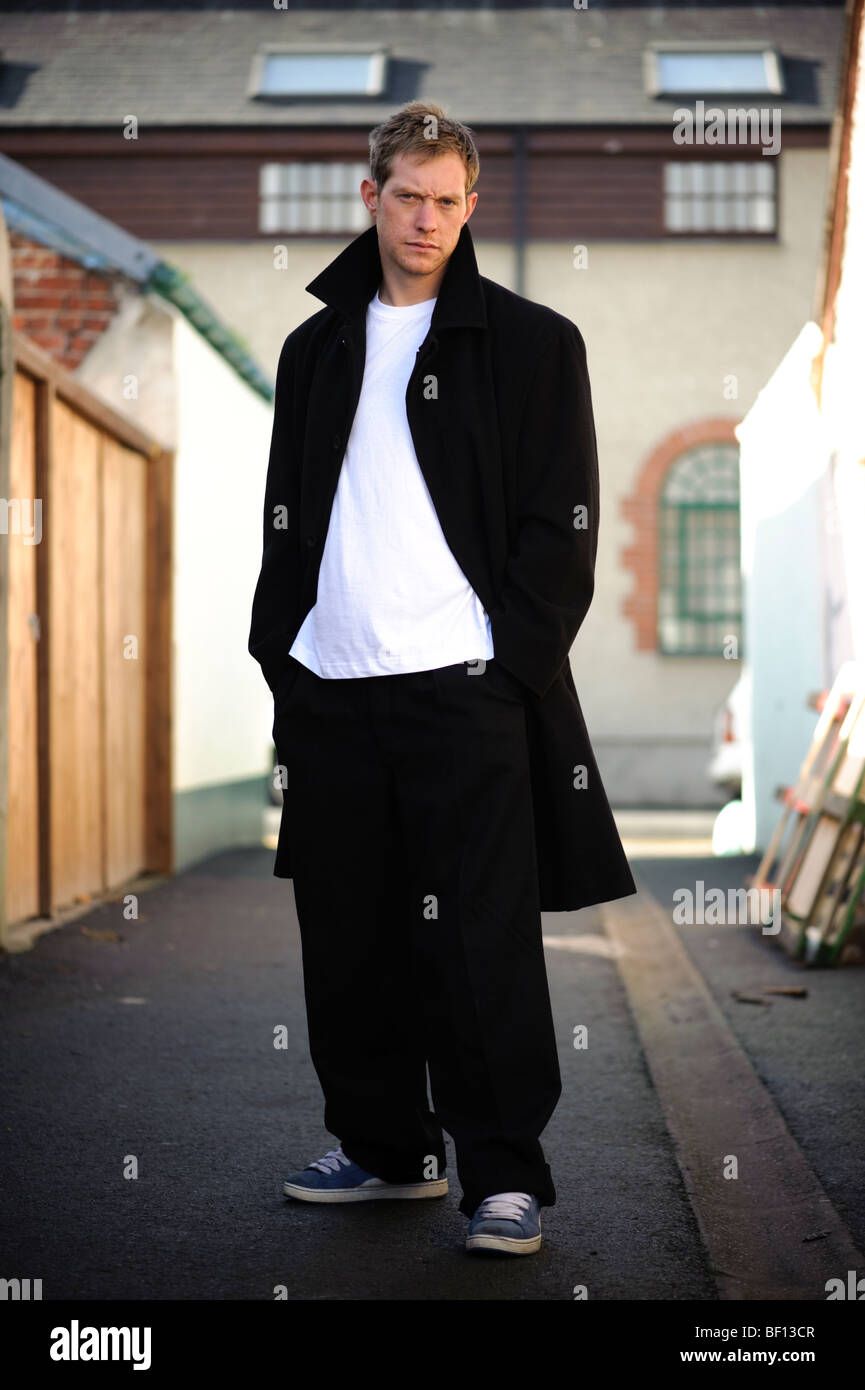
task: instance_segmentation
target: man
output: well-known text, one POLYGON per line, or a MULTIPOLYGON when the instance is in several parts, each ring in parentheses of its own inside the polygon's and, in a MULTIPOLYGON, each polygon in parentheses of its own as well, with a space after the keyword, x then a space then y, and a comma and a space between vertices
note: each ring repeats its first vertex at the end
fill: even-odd
POLYGON ((294 877, 311 1054, 325 1097, 324 1124, 341 1143, 284 1182, 287 1196, 321 1202, 442 1196, 447 1190, 443 1128, 454 1140, 469 1249, 531 1254, 541 1246, 540 1207, 555 1202, 555 1188, 539 1140, 562 1091, 542 943, 540 910, 576 908, 636 892, 595 763, 570 670, 569 651, 591 600, 598 528, 598 469, 583 338, 570 320, 479 275, 467 223, 477 203, 478 156, 470 131, 431 103, 411 102, 370 133, 371 176, 359 189, 374 222, 306 287, 326 305, 287 336, 280 356, 264 512, 264 550, 248 643, 274 694, 274 738, 286 785, 275 874, 294 877))

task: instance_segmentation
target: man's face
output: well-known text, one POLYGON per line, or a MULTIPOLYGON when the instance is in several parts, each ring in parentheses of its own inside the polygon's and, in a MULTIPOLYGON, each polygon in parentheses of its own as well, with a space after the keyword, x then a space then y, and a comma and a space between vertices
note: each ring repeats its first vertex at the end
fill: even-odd
POLYGON ((383 267, 416 277, 433 276, 443 270, 458 241, 461 229, 474 209, 478 195, 474 191, 466 197, 465 186, 466 173, 462 159, 456 153, 446 153, 421 161, 415 156, 403 154, 394 159, 390 174, 379 195, 373 180, 363 180, 361 193, 378 229, 379 249, 383 267))

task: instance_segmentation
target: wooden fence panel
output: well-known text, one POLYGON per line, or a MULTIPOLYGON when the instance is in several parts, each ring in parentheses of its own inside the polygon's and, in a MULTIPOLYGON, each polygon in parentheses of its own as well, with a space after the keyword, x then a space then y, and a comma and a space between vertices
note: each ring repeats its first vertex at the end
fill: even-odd
POLYGON ((100 476, 101 432, 58 399, 53 412, 53 454, 46 542, 51 548, 50 638, 51 816, 51 906, 67 904, 104 886, 104 798, 102 757, 103 699, 100 527, 100 476))
POLYGON ((172 538, 173 454, 118 414, 21 335, 16 335, 7 491, 20 504, 22 533, 41 525, 37 543, 30 545, 11 517, 1 598, 7 622, 8 700, 0 693, 0 712, 8 731, 6 830, 0 860, 0 942, 12 941, 16 926, 121 886, 145 872, 166 873, 173 868, 171 745, 172 538), (38 495, 42 517, 33 509, 38 495))
POLYGON ((39 907, 39 816, 37 704, 37 639, 32 623, 37 612, 36 579, 37 545, 28 542, 23 531, 36 523, 35 422, 35 385, 28 377, 15 372, 13 392, 9 497, 21 502, 22 533, 14 534, 11 525, 7 542, 9 550, 8 666, 9 674, 8 711, 9 758, 8 768, 7 869, 6 903, 11 921, 37 914, 39 907))
POLYGON ((103 665, 105 681, 105 812, 106 887, 114 887, 142 871, 146 864, 146 816, 145 719, 146 671, 148 659, 146 581, 147 491, 146 459, 106 436, 103 441, 103 515, 102 536, 104 615, 103 665))

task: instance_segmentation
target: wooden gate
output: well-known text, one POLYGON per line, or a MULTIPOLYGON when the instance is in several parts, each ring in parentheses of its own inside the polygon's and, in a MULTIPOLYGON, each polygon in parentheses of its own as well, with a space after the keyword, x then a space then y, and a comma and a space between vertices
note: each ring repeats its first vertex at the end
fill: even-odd
POLYGON ((4 928, 34 916, 43 916, 123 884, 145 871, 168 872, 172 869, 170 742, 171 564, 171 455, 109 408, 21 335, 15 335, 11 441, 6 496, 5 573, 7 700, 4 928))

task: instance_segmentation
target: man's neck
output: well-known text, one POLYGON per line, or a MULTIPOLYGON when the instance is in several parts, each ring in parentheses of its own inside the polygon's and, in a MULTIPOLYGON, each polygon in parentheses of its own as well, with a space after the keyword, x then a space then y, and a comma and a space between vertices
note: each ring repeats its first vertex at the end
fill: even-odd
POLYGON ((383 272, 383 277, 378 289, 379 298, 382 303, 394 307, 406 307, 427 301, 437 297, 446 268, 446 264, 435 275, 423 276, 396 277, 391 271, 383 272))

